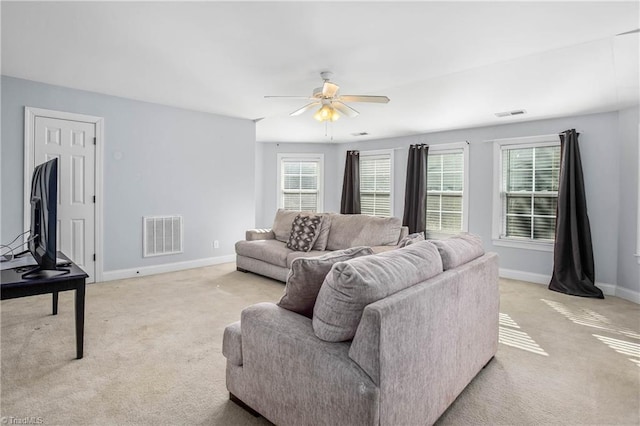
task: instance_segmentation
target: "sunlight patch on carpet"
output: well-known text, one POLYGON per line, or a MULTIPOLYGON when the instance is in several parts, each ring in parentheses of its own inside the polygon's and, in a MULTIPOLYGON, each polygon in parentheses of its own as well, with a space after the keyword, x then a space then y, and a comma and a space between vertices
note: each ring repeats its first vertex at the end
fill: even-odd
POLYGON ((540 300, 565 317, 576 324, 598 329, 636 339, 640 340, 640 334, 633 330, 623 327, 619 327, 614 324, 606 317, 590 309, 585 308, 581 308, 577 310, 572 310, 566 305, 560 302, 545 300, 547 299, 540 299, 540 300))
POLYGON ((592 335, 615 351, 621 354, 634 357, 628 359, 640 367, 640 344, 626 341, 618 339, 608 337, 595 334, 592 335))
POLYGON ((540 355, 547 356, 549 355, 525 332, 520 330, 520 327, 508 314, 500 313, 499 320, 499 342, 505 345, 513 347, 540 355))
POLYGON ((520 329, 520 327, 508 314, 500 313, 499 314, 499 324, 502 326, 506 326, 518 329, 520 329))

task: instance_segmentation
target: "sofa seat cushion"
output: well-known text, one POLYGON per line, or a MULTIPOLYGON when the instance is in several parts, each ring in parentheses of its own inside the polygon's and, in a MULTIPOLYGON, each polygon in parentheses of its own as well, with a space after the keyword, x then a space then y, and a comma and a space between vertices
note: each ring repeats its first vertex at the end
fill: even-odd
POLYGON ((356 258, 348 261, 336 263, 326 277, 318 295, 313 315, 313 328, 317 337, 325 341, 338 342, 353 339, 365 307, 369 304, 442 273, 442 261, 437 249, 433 244, 427 241, 422 241, 405 247, 375 255, 356 258))
POLYGON ((287 256, 293 251, 285 247, 285 243, 277 240, 257 240, 253 241, 238 241, 235 246, 237 256, 238 255, 243 256, 263 261, 272 264, 284 267, 288 267, 287 260, 287 256))
POLYGON ((358 246, 375 246, 394 245, 398 244, 401 228, 401 219, 393 217, 389 218, 385 218, 366 215, 357 215, 333 214, 331 217, 331 227, 329 233, 327 244, 327 250, 338 250, 358 246))
POLYGON ((317 296, 326 276, 329 272, 335 263, 351 259, 362 256, 371 255, 373 251, 368 247, 356 247, 348 249, 328 252, 321 256, 308 258, 296 258, 291 264, 291 271, 288 276, 285 289, 285 293, 278 303, 279 307, 298 313, 312 319, 313 311, 317 296))
POLYGON ((430 240, 437 247, 443 262, 443 269, 447 270, 455 268, 481 256, 485 253, 480 237, 476 235, 467 233, 462 233, 455 236, 442 240, 430 240))

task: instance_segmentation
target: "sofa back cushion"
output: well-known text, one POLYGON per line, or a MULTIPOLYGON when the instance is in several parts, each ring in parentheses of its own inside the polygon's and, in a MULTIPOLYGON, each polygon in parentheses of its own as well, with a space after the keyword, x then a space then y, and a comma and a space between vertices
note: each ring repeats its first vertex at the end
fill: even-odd
POLYGON ((292 224, 295 218, 300 214, 313 214, 310 212, 304 212, 281 209, 277 209, 272 228, 276 240, 287 243, 289 239, 291 234, 292 224))
POLYGON ((336 342, 348 340, 354 337, 364 309, 367 305, 432 277, 442 272, 442 262, 436 246, 427 241, 422 241, 405 247, 375 255, 357 258, 348 261, 336 263, 326 277, 319 292, 313 314, 313 328, 317 337, 325 341, 336 342))
POLYGON ((401 219, 393 217, 385 218, 366 215, 331 214, 331 226, 328 237, 326 250, 338 250, 358 246, 373 246, 396 245, 399 239, 401 226, 401 219))
POLYGON ((479 257, 485 253, 480 237, 476 235, 467 233, 462 233, 455 236, 442 240, 429 240, 438 248, 442 261, 444 270, 452 269, 479 257))
POLYGON ((368 247, 355 247, 349 249, 330 252, 320 256, 308 258, 297 258, 293 260, 286 284, 284 294, 278 303, 279 307, 298 313, 311 319, 317 296, 325 278, 335 263, 352 259, 358 257, 370 255, 374 252, 368 247))

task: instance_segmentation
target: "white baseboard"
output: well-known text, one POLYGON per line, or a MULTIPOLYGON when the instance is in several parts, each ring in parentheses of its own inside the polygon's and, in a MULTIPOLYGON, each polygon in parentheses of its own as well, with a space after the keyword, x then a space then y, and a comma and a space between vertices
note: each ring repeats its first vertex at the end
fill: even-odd
POLYGON ((540 284, 548 285, 552 276, 547 275, 515 270, 500 268, 499 271, 499 277, 504 278, 518 280, 540 284))
POLYGON ((618 286, 616 289, 616 296, 624 299, 628 300, 637 304, 640 304, 640 292, 635 291, 631 290, 618 286))
POLYGON ((618 296, 617 286, 613 284, 597 282, 595 283, 596 287, 597 287, 601 289, 604 295, 614 296, 618 296))
MULTIPOLYGON (((530 282, 538 284, 548 285, 551 279, 551 275, 540 274, 523 271, 514 270, 499 268, 499 276, 502 278, 506 278, 530 282)), ((595 284, 604 294, 610 296, 617 296, 640 304, 640 293, 639 293, 624 289, 613 284, 597 282, 595 284), (634 299, 631 297, 636 297, 639 299, 634 299)))
POLYGON ((234 262, 236 258, 235 254, 234 255, 222 256, 172 263, 135 268, 110 271, 103 272, 103 281, 107 281, 137 277, 177 271, 208 266, 224 263, 234 262))

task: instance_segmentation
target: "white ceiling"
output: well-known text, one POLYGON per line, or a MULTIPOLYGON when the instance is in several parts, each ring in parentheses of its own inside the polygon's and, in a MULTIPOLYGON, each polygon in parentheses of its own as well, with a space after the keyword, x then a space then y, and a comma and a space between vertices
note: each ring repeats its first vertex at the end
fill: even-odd
POLYGON ((614 2, 271 2, 1 2, 2 74, 79 89, 247 119, 265 118, 257 123, 257 141, 302 142, 353 141, 619 109, 639 103, 638 34, 615 36, 640 27, 638 1, 614 2), (264 99, 264 95, 310 95, 313 88, 321 85, 320 71, 330 69, 343 94, 385 95, 391 98, 390 104, 350 104, 362 113, 356 118, 344 117, 332 124, 326 137, 324 125, 312 119, 312 111, 293 118, 287 114, 305 104, 304 100, 264 99), (527 110, 526 116, 498 118, 493 113, 516 109, 527 110), (368 132, 370 136, 352 137, 354 132, 368 132))

